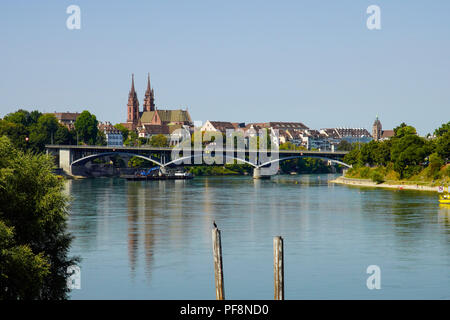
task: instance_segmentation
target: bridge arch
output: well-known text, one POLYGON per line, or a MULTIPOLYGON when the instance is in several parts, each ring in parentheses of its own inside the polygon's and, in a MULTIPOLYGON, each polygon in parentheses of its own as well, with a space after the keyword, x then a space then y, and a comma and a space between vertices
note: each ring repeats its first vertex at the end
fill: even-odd
MULTIPOLYGON (((203 157, 203 153, 201 154, 196 154, 188 156, 187 156, 173 160, 163 165, 165 166, 169 166, 170 164, 174 164, 181 161, 192 158, 203 157)), ((230 156, 229 156, 225 154, 224 153, 223 158, 228 159, 233 159, 238 161, 243 162, 257 168, 257 165, 254 164, 246 160, 230 156)))
POLYGON ((345 163, 341 161, 325 157, 319 156, 314 156, 310 155, 302 156, 304 155, 300 156, 293 156, 282 158, 275 159, 259 165, 258 164, 257 168, 261 168, 268 165, 272 163, 279 162, 287 160, 297 159, 302 158, 316 158, 330 161, 344 166, 350 168, 352 168, 352 166, 345 163))
MULTIPOLYGON (((123 155, 134 156, 151 162, 163 168, 176 163, 187 159, 191 159, 205 156, 202 154, 195 154, 183 157, 176 159, 164 164, 148 157, 137 154, 126 152, 122 152, 110 152, 91 155, 73 161, 70 165, 74 165, 79 164, 98 158, 114 155, 123 155)), ((278 158, 261 164, 260 165, 256 165, 248 161, 247 160, 224 154, 222 158, 236 160, 250 165, 255 168, 261 168, 270 164, 283 161, 288 160, 303 158, 316 158, 326 160, 342 165, 346 167, 351 168, 352 166, 345 163, 341 161, 325 157, 308 155, 304 156, 291 156, 282 158, 278 158)))
POLYGON ((80 164, 94 159, 99 158, 106 156, 117 155, 125 155, 137 157, 151 162, 156 164, 162 167, 164 167, 165 166, 161 163, 155 160, 148 157, 137 154, 135 154, 127 152, 123 152, 117 151, 119 152, 112 152, 102 153, 91 155, 78 159, 74 161, 70 164, 71 166, 75 164, 80 164))

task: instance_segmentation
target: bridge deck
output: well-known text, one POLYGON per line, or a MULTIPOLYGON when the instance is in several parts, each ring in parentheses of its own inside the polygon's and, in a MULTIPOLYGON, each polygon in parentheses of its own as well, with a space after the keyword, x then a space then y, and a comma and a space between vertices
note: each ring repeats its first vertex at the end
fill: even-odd
MULTIPOLYGON (((116 152, 140 152, 138 151, 144 152, 148 151, 159 152, 171 152, 177 149, 166 147, 159 147, 143 146, 139 147, 117 146, 90 146, 68 145, 46 145, 45 148, 57 150, 62 149, 68 149, 84 151, 116 152)), ((311 155, 322 156, 329 155, 338 157, 342 157, 346 155, 349 151, 323 151, 301 150, 277 150, 278 154, 289 155, 311 155)), ((217 148, 213 150, 216 152, 231 152, 248 153, 257 152, 258 150, 240 149, 219 149, 217 148)), ((195 149, 191 148, 190 152, 202 152, 206 149, 195 149)), ((259 150, 260 152, 265 150, 259 150)))

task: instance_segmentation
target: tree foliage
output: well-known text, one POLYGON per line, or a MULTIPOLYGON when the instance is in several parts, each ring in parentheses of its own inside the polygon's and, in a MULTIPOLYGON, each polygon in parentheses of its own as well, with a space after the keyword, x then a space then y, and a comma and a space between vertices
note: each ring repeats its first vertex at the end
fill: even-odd
POLYGON ((394 137, 399 138, 401 138, 406 135, 416 135, 417 133, 415 128, 406 124, 407 123, 401 123, 398 127, 394 128, 394 137))
POLYGON ((97 140, 98 126, 98 122, 95 115, 91 114, 90 112, 85 110, 80 115, 75 122, 75 128, 81 143, 82 142, 89 145, 94 145, 97 140))
POLYGON ((449 122, 442 124, 442 126, 434 131, 434 135, 438 137, 441 137, 450 131, 450 120, 449 122))
POLYGON ((408 177, 418 173, 421 169, 421 167, 425 161, 425 158, 431 154, 431 149, 426 140, 414 134, 408 134, 394 140, 393 141, 391 151, 391 159, 394 164, 394 170, 400 174, 400 178, 408 177))
POLYGON ((306 150, 306 148, 302 146, 297 146, 291 142, 288 141, 279 145, 279 150, 306 150))
POLYGON ((54 138, 57 131, 60 126, 56 117, 52 114, 42 114, 38 119, 37 123, 30 127, 30 138, 29 142, 31 147, 33 151, 38 152, 43 151, 46 143, 53 144, 55 140, 54 138))
POLYGON ((150 145, 154 147, 167 147, 168 145, 168 140, 166 136, 162 134, 158 134, 151 137, 150 141, 150 145))
POLYGON ((29 245, 17 245, 14 236, 14 228, 7 226, 4 222, 0 220, 0 299, 32 299, 39 297, 40 291, 45 279, 50 274, 50 264, 45 258, 42 253, 34 254, 29 245))
POLYGON ((7 137, 0 137, 0 250, 2 258, 0 262, 0 298, 9 299, 63 299, 67 297, 68 289, 66 284, 68 267, 76 263, 76 259, 67 257, 71 241, 71 237, 66 230, 68 198, 63 192, 63 182, 52 173, 53 165, 53 160, 47 155, 24 152, 15 148, 7 137))
POLYGON ((337 149, 339 151, 349 151, 353 150, 354 146, 349 142, 347 140, 343 140, 338 144, 337 149))
MULTIPOLYGON (((450 157, 450 131, 445 131, 446 123, 438 131, 441 133, 439 138, 432 140, 426 139, 418 136, 415 128, 404 123, 394 129, 395 135, 391 139, 383 141, 373 141, 355 148, 344 157, 344 162, 354 166, 378 166, 385 167, 392 164, 393 169, 398 173, 401 179, 410 177, 417 174, 428 165, 430 167, 429 174, 436 174, 450 157)), ((380 180, 380 174, 377 174, 376 180, 380 180)))
POLYGON ((445 160, 449 160, 450 158, 450 131, 447 131, 447 132, 443 134, 437 139, 436 144, 436 151, 439 156, 440 157, 445 160))
POLYGON ((28 150, 39 153, 44 151, 45 144, 74 144, 76 140, 76 133, 68 129, 64 126, 58 123, 58 121, 53 114, 43 114, 38 111, 29 112, 20 108, 18 111, 6 115, 0 122, 0 136, 7 136, 11 141, 15 147, 23 151, 28 150))

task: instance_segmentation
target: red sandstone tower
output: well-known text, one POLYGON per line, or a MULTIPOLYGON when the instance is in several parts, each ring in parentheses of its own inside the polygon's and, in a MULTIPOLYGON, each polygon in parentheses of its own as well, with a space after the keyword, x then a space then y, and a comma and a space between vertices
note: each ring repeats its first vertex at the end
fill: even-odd
POLYGON ((134 86, 134 74, 132 74, 132 83, 131 88, 129 94, 127 108, 127 122, 129 123, 138 124, 139 118, 139 104, 136 92, 134 86))
POLYGON ((155 106, 154 91, 151 87, 150 82, 150 76, 148 73, 148 78, 147 89, 145 93, 144 105, 143 106, 143 111, 155 111, 155 106))

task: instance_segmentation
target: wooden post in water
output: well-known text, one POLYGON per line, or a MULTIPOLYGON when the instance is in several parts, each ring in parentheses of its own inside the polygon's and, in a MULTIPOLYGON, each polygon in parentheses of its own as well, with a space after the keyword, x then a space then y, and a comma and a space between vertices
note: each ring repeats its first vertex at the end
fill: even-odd
POLYGON ((216 296, 216 300, 224 300, 225 298, 224 286, 223 277, 222 252, 221 243, 221 236, 220 231, 217 227, 212 230, 213 253, 214 261, 215 283, 216 296))
POLYGON ((274 261, 274 300, 284 300, 284 265, 283 242, 283 238, 280 236, 278 236, 273 238, 274 261))

